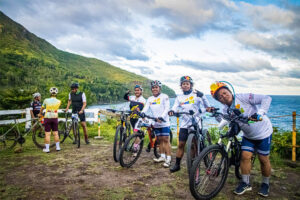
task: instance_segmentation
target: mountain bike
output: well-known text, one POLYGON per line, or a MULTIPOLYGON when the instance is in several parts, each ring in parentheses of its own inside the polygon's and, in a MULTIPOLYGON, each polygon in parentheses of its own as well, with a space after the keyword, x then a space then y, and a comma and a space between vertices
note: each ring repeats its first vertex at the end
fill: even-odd
POLYGON ((189 184, 190 190, 193 196, 197 199, 210 199, 216 196, 220 191, 223 187, 227 178, 228 174, 229 168, 232 164, 235 168, 235 174, 237 178, 241 178, 240 168, 241 148, 241 143, 238 139, 237 136, 240 131, 240 128, 237 122, 241 122, 246 124, 253 123, 250 119, 237 112, 230 110, 227 115, 217 112, 217 108, 213 112, 214 117, 218 116, 222 116, 225 120, 229 122, 229 129, 225 134, 221 134, 218 143, 214 145, 211 145, 202 150, 202 151, 193 164, 190 174, 189 180, 189 184), (228 140, 227 144, 224 143, 224 139, 228 140))
POLYGON ((113 151, 113 157, 115 162, 119 162, 120 152, 122 147, 126 140, 131 134, 131 125, 128 119, 132 112, 133 111, 120 111, 112 109, 105 109, 108 111, 115 113, 120 113, 120 124, 116 127, 116 131, 114 140, 113 151))
POLYGON ((78 149, 79 148, 80 148, 80 129, 78 112, 74 113, 65 113, 65 121, 61 130, 59 127, 59 131, 60 143, 62 143, 69 137, 73 142, 73 144, 76 144, 78 149), (71 117, 71 123, 68 122, 68 119, 70 115, 71 117), (73 130, 74 139, 73 137, 70 133, 71 133, 71 130, 73 130))
POLYGON ((142 151, 143 146, 144 144, 145 132, 140 128, 145 127, 147 128, 147 132, 149 136, 150 141, 150 145, 154 150, 154 154, 156 158, 159 158, 160 156, 158 149, 159 148, 159 144, 157 141, 157 139, 153 130, 153 121, 157 121, 157 119, 153 117, 146 115, 145 116, 148 120, 145 119, 143 120, 140 118, 135 127, 136 130, 137 128, 137 133, 135 133, 131 135, 126 139, 125 143, 122 148, 120 154, 120 164, 122 167, 126 167, 128 168, 132 166, 138 159, 142 151))
MULTIPOLYGON (((15 123, 13 123, 15 124, 2 134, 1 132, 0 135, 0 150, 11 149, 18 143, 22 146, 25 142, 26 141, 25 137, 30 133, 32 133, 32 139, 35 145, 39 148, 44 148, 45 146, 44 142, 45 134, 44 127, 41 122, 41 118, 33 118, 24 122, 20 123, 15 117, 14 119, 15 123), (30 121, 33 123, 31 127, 30 128, 25 130, 24 132, 20 130, 20 124, 25 123, 30 121)), ((56 146, 54 142, 50 144, 50 147, 56 146)))
POLYGON ((182 115, 188 115, 192 116, 192 123, 188 128, 187 150, 187 162, 186 160, 187 166, 188 174, 190 174, 190 170, 195 159, 201 152, 206 146, 211 145, 211 138, 209 133, 208 130, 203 128, 203 122, 201 117, 196 118, 196 117, 193 110, 188 111, 190 112, 174 112, 173 116, 178 117, 182 115), (201 129, 199 125, 199 124, 201 124, 201 129))

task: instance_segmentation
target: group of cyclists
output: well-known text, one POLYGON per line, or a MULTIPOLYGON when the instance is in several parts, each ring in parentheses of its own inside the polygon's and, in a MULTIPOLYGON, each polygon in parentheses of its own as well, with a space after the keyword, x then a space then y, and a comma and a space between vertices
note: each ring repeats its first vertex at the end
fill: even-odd
MULTIPOLYGON (((188 136, 188 129, 192 122, 190 115, 182 115, 181 120, 179 134, 179 143, 176 155, 175 163, 171 166, 171 146, 169 138, 170 134, 170 121, 168 117, 179 111, 186 112, 192 111, 196 117, 200 118, 206 112, 212 112, 215 108, 210 106, 210 103, 203 93, 194 89, 194 84, 193 79, 189 76, 184 76, 180 78, 180 86, 183 93, 176 97, 173 107, 170 110, 170 101, 168 95, 162 93, 162 84, 159 80, 151 81, 150 85, 152 94, 147 100, 143 96, 143 89, 141 85, 134 86, 134 95, 130 96, 128 90, 124 96, 124 100, 130 101, 130 109, 138 114, 132 115, 130 121, 133 128, 136 125, 139 117, 144 118, 147 113, 151 113, 152 117, 156 118, 153 128, 159 143, 160 157, 153 160, 158 163, 162 162, 164 167, 169 168, 170 172, 173 173, 180 170, 180 164, 184 153, 184 149, 188 136)), ((229 108, 237 108, 245 116, 256 122, 251 124, 238 123, 239 127, 243 132, 242 143, 241 167, 242 180, 233 192, 238 195, 252 190, 250 182, 251 158, 254 151, 256 151, 260 162, 262 177, 262 183, 258 194, 266 197, 269 193, 269 183, 271 172, 271 167, 269 157, 273 129, 267 114, 272 99, 268 96, 249 93, 243 94, 234 94, 225 82, 216 82, 210 85, 211 94, 213 98, 221 103, 224 107, 222 111, 224 114, 229 113, 229 108)), ((46 109, 45 120, 45 147, 44 152, 49 152, 50 136, 51 129, 54 135, 56 144, 56 151, 60 150, 58 135, 58 110, 62 102, 55 98, 58 92, 58 88, 50 88, 51 97, 44 100, 43 104, 40 103, 40 94, 34 93, 34 100, 31 105, 33 116, 41 115, 43 109, 46 109)), ((78 84, 75 83, 71 85, 71 91, 66 110, 67 112, 72 103, 72 113, 78 113, 84 133, 86 144, 89 144, 84 111, 86 104, 86 95, 78 90, 78 84)), ((225 119, 220 122, 224 123, 225 119)))
MULTIPOLYGON (((239 110, 242 115, 247 117, 251 120, 257 122, 250 124, 238 123, 238 127, 243 131, 241 163, 240 165, 242 177, 241 181, 234 191, 235 194, 240 195, 252 190, 250 182, 251 160, 252 155, 256 150, 260 162, 262 177, 262 181, 261 186, 258 192, 261 196, 267 197, 269 193, 269 183, 271 172, 271 167, 269 158, 273 128, 269 119, 266 115, 270 106, 272 100, 270 96, 249 93, 243 94, 234 94, 230 89, 226 83, 220 82, 214 82, 210 87, 212 97, 223 105, 222 114, 228 114, 230 108, 235 108, 239 110)), ((129 96, 129 91, 125 94, 124 98, 130 102, 130 110, 137 110, 142 119, 149 110, 156 119, 153 126, 155 134, 158 138, 161 158, 154 158, 154 162, 163 162, 163 167, 169 167, 170 172, 173 173, 180 170, 180 164, 184 153, 184 149, 188 136, 188 129, 192 123, 192 117, 189 115, 182 115, 181 120, 179 134, 179 143, 176 155, 175 163, 171 167, 171 147, 169 138, 170 130, 170 125, 169 116, 173 116, 176 111, 187 112, 192 111, 196 117, 200 118, 206 112, 212 112, 215 108, 210 106, 209 101, 202 92, 193 89, 194 84, 193 79, 189 76, 184 76, 180 78, 180 86, 183 94, 177 95, 173 106, 170 110, 170 102, 168 96, 162 92, 162 85, 160 81, 156 80, 150 83, 152 94, 146 101, 142 94, 143 90, 140 85, 136 85, 134 89, 134 96, 129 96)), ((138 116, 130 120, 133 128, 136 126, 138 116)), ((227 123, 225 119, 222 119, 221 124, 227 123)))
MULTIPOLYGON (((59 90, 55 87, 51 87, 49 91, 50 91, 50 98, 46 98, 41 104, 41 93, 34 93, 33 96, 34 100, 30 105, 31 118, 44 117, 45 139, 45 147, 42 151, 48 153, 50 152, 49 146, 50 148, 50 136, 52 131, 56 145, 56 152, 61 150, 60 146, 60 142, 58 132, 58 110, 62 102, 56 98, 59 90), (45 108, 45 113, 43 117, 43 111, 45 108)), ((68 101, 67 108, 63 111, 67 112, 72 103, 72 113, 77 113, 80 120, 81 125, 83 129, 86 144, 89 144, 86 121, 85 114, 84 110, 86 106, 86 98, 85 93, 78 90, 80 84, 76 83, 73 83, 70 88, 71 88, 71 93, 70 91, 68 101)), ((77 142, 76 140, 72 143, 76 144, 77 142)))

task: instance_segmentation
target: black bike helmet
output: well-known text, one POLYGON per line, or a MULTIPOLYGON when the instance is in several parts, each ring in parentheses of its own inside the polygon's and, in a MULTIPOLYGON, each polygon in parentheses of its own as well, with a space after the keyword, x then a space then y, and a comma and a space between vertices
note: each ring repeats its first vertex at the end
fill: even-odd
POLYGON ((71 87, 70 85, 71 89, 78 88, 79 88, 79 84, 77 83, 72 83, 71 87))

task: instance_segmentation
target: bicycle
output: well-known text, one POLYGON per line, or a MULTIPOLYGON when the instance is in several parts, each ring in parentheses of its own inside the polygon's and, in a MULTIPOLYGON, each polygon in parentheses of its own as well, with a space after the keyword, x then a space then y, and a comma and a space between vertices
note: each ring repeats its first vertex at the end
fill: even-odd
POLYGON ((113 151, 113 157, 115 162, 119 162, 120 152, 121 149, 126 140, 131 134, 131 125, 129 121, 127 120, 131 114, 133 112, 131 111, 120 111, 112 109, 105 109, 113 113, 120 113, 120 124, 116 127, 116 131, 114 140, 113 151))
MULTIPOLYGON (((237 122, 241 122, 246 124, 253 123, 248 117, 244 117, 241 113, 236 112, 236 109, 232 109, 225 115, 216 111, 218 109, 214 109, 212 117, 221 116, 229 122, 229 129, 225 134, 221 134, 217 144, 209 146, 202 150, 202 151, 193 164, 190 175, 189 180, 189 184, 190 190, 193 196, 197 199, 210 199, 216 196, 220 192, 224 185, 228 175, 229 168, 231 165, 235 165, 235 176, 239 179, 241 179, 240 167, 241 149, 241 143, 238 139, 237 136, 240 131, 240 128, 237 122), (228 139, 228 143, 226 145, 222 142, 224 138, 228 139)), ((253 158, 252 163, 255 162, 253 158)))
POLYGON ((65 121, 63 130, 59 130, 59 137, 62 138, 60 142, 61 143, 63 143, 68 137, 74 142, 72 143, 77 145, 77 148, 80 148, 80 132, 79 119, 78 112, 71 114, 71 123, 68 123, 69 113, 65 113, 65 121), (73 130, 74 138, 74 140, 71 134, 70 136, 71 130, 72 130, 73 130))
POLYGON ((203 123, 202 118, 199 118, 198 123, 196 117, 193 110, 188 111, 190 112, 174 112, 173 116, 178 117, 182 115, 191 115, 192 117, 192 123, 188 128, 187 150, 187 162, 186 160, 188 174, 190 174, 190 170, 195 159, 201 152, 206 146, 211 145, 211 138, 209 133, 207 129, 203 129, 203 123), (199 120, 201 124, 202 129, 199 127, 199 120))
MULTIPOLYGON (((126 167, 128 168, 132 166, 138 159, 142 151, 143 145, 144 144, 145 132, 141 130, 138 130, 138 132, 129 136, 126 140, 125 143, 122 148, 120 154, 120 164, 122 167, 126 167)), ((153 139, 154 133, 152 123, 151 121, 141 120, 141 119, 137 122, 136 127, 137 129, 141 129, 142 127, 146 127, 149 135, 150 143, 151 148, 153 148, 155 157, 159 159, 160 155, 157 149, 159 145, 157 141, 156 136, 153 139)), ((145 114, 145 118, 152 120, 157 121, 157 119, 153 117, 146 115, 145 114)))
MULTIPOLYGON (((18 143, 22 146, 25 142, 26 141, 25 137, 31 132, 32 132, 32 139, 34 143, 37 147, 41 149, 45 147, 44 141, 45 135, 44 127, 41 122, 41 119, 37 118, 33 118, 22 123, 30 122, 28 121, 33 121, 33 125, 28 129, 24 131, 26 132, 21 132, 19 126, 20 124, 16 118, 14 118, 15 124, 4 133, 0 135, 0 151, 7 149, 11 149, 18 143)), ((54 142, 50 144, 50 147, 56 146, 54 142)))

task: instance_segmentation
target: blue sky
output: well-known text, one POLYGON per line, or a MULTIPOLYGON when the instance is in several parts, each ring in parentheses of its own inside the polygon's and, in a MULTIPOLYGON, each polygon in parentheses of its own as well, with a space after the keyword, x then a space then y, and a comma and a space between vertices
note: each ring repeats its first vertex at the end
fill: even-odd
POLYGON ((83 1, 75 0, 53 0, 49 1, 31 0, 16 1, 6 0, 0 0, 0 10, 38 36, 45 39, 60 49, 85 56, 98 58, 121 68, 147 77, 151 79, 157 79, 169 86, 179 93, 179 78, 184 75, 190 75, 195 81, 195 87, 207 94, 209 93, 209 85, 215 80, 226 80, 233 84, 237 92, 249 92, 267 94, 281 94, 300 95, 300 1, 267 1, 193 0, 180 1, 176 0, 111 0, 101 1, 87 0, 83 1))

